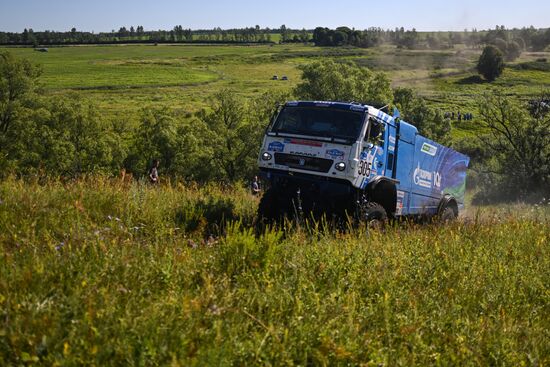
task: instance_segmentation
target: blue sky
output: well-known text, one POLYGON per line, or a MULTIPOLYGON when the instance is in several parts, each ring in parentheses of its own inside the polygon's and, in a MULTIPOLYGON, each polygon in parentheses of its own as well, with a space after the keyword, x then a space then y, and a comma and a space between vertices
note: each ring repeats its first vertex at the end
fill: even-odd
POLYGON ((143 25, 146 30, 157 29, 169 29, 180 24, 186 28, 210 28, 218 26, 224 28, 253 26, 257 24, 263 27, 278 28, 282 23, 292 28, 312 28, 319 26, 336 27, 342 25, 363 29, 372 26, 391 28, 398 26, 429 31, 445 30, 482 29, 493 28, 496 24, 512 28, 532 25, 538 28, 550 27, 550 1, 536 0, 509 1, 505 0, 449 0, 419 0, 375 0, 331 0, 304 1, 278 0, 273 1, 233 0, 228 1, 214 0, 131 0, 0 0, 0 31, 22 31, 25 27, 37 30, 67 30, 73 27, 82 30, 99 32, 117 29, 121 26, 143 25))

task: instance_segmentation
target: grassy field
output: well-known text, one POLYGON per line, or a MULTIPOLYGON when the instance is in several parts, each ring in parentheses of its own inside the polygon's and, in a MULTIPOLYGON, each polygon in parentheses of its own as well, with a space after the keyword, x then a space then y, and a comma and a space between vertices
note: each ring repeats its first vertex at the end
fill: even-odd
POLYGON ((136 183, 130 185, 107 179, 95 178, 68 184, 53 182, 41 185, 10 180, 0 183, 0 364, 90 365, 355 365, 390 366, 461 365, 544 366, 550 363, 549 327, 550 231, 550 206, 531 208, 511 207, 484 211, 470 210, 470 216, 446 227, 402 225, 379 232, 328 233, 311 228, 267 232, 256 238, 250 229, 257 200, 243 190, 208 187, 165 186, 156 188, 136 183))
MULTIPOLYGON (((275 230, 256 235, 253 230, 258 199, 241 188, 176 184, 157 187, 96 176, 72 182, 26 182, 10 179, 0 182, 0 365, 250 365, 347 365, 382 366, 441 365, 550 366, 550 204, 546 199, 537 206, 514 205, 480 208, 470 207, 461 219, 447 226, 403 224, 368 233, 358 227, 344 232, 325 231, 314 225, 275 230)), ((134 123, 139 110, 146 106, 169 108, 186 115, 206 107, 213 93, 227 87, 248 98, 269 90, 290 90, 300 81, 299 65, 323 58, 349 60, 388 73, 394 86, 411 86, 442 111, 474 111, 481 95, 498 88, 524 101, 550 86, 548 63, 535 60, 549 57, 550 53, 525 53, 494 83, 485 83, 472 71, 480 50, 408 51, 385 46, 377 49, 322 48, 300 45, 246 46, 136 45, 116 46, 58 47, 42 53, 26 48, 10 48, 13 53, 43 65, 42 85, 47 96, 76 94, 95 101, 103 115, 121 123, 134 123), (272 75, 289 76, 289 81, 271 81, 272 75)), ((454 136, 465 136, 477 130, 476 121, 455 125, 454 136)))
MULTIPOLYGON (((44 70, 42 80, 46 93, 56 95, 75 93, 96 101, 104 114, 120 121, 134 120, 134 114, 144 106, 154 106, 173 109, 182 113, 192 113, 208 105, 210 96, 223 88, 231 88, 246 97, 256 96, 268 90, 291 90, 299 81, 300 75, 299 66, 317 59, 330 58, 341 60, 351 60, 370 68, 388 73, 394 86, 412 87, 428 99, 431 105, 444 111, 475 111, 480 94, 489 92, 496 87, 505 87, 508 94, 526 99, 550 87, 550 71, 517 68, 517 65, 524 64, 543 58, 550 59, 550 53, 525 53, 506 70, 503 76, 494 83, 485 83, 477 78, 473 69, 480 52, 459 47, 455 50, 435 51, 424 50, 410 51, 388 46, 372 49, 340 48, 320 48, 312 46, 290 44, 286 45, 236 46, 164 45, 89 46, 50 48, 48 53, 36 52, 29 48, 10 48, 12 52, 42 65, 44 70), (270 80, 273 75, 290 77, 288 82, 270 80)), ((475 124, 457 124, 457 134, 468 133, 475 124)))

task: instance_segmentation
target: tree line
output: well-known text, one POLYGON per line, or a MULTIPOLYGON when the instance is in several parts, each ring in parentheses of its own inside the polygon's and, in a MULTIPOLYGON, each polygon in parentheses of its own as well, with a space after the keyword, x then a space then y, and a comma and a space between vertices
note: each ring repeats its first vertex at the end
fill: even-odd
POLYGON ((496 46, 507 54, 514 55, 519 51, 524 50, 541 51, 550 45, 550 29, 537 29, 530 27, 507 29, 503 26, 497 26, 489 31, 479 31, 475 29, 470 31, 466 30, 462 32, 419 32, 415 29, 406 30, 402 27, 391 30, 386 30, 379 28, 369 28, 365 30, 357 30, 346 27, 340 27, 333 29, 318 27, 313 31, 312 41, 318 46, 351 46, 367 48, 385 44, 392 44, 400 48, 413 49, 449 49, 458 44, 464 44, 472 48, 478 48, 490 44, 496 46))
POLYGON ((120 27, 118 31, 114 29, 110 32, 103 32, 97 33, 77 30, 75 27, 68 31, 35 31, 31 28, 25 29, 21 33, 15 32, 0 32, 0 44, 7 45, 31 45, 36 47, 42 45, 85 44, 120 43, 182 43, 203 42, 238 43, 273 43, 276 35, 280 35, 278 42, 310 42, 310 31, 305 29, 299 30, 293 30, 283 25, 279 28, 262 28, 258 25, 252 27, 229 29, 220 28, 192 30, 176 24, 171 30, 144 30, 143 26, 120 27))
POLYGON ((388 112, 398 107, 403 120, 413 123, 421 134, 443 144, 450 145, 472 157, 469 180, 480 184, 480 198, 513 199, 536 192, 548 192, 550 185, 550 96, 547 92, 527 106, 497 91, 479 99, 480 123, 484 128, 481 135, 460 140, 451 140, 451 122, 437 109, 428 106, 425 100, 409 88, 391 88, 388 76, 350 62, 318 61, 301 66, 302 80, 293 90, 286 92, 268 92, 251 99, 240 97, 236 91, 227 89, 219 91, 212 96, 209 107, 189 116, 152 106, 141 111, 137 122, 120 125, 103 117, 97 105, 90 101, 76 97, 49 97, 40 90, 40 67, 4 51, 0 57, 0 178, 8 176, 27 177, 61 177, 68 178, 97 173, 117 175, 122 171, 130 173, 136 178, 145 177, 153 160, 160 160, 160 175, 191 181, 233 183, 250 179, 257 171, 256 162, 258 151, 265 129, 278 104, 290 99, 310 100, 354 101, 381 107, 385 104, 388 112))

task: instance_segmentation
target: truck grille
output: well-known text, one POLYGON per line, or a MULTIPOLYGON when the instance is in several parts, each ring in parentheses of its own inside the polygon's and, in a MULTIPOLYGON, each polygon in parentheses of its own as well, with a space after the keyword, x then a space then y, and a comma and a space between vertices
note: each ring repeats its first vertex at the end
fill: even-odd
POLYGON ((280 153, 275 153, 275 163, 279 165, 285 165, 291 168, 320 172, 328 172, 332 166, 333 160, 321 158, 301 156, 294 155, 290 154, 280 153))

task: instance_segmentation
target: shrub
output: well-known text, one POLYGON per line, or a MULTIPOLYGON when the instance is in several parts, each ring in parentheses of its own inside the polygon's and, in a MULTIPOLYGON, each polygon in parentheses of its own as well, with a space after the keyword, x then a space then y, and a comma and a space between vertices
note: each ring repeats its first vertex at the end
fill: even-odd
POLYGON ((477 71, 482 75, 489 81, 493 81, 502 74, 504 67, 504 63, 502 53, 496 47, 492 46, 486 46, 483 51, 478 61, 477 67, 477 71))
POLYGON ((294 93, 297 98, 304 100, 316 100, 339 101, 349 102, 353 101, 365 103, 377 106, 381 106, 385 105, 393 100, 393 95, 390 86, 390 81, 385 73, 376 73, 367 68, 358 66, 352 63, 337 63, 331 60, 326 61, 318 61, 302 66, 302 82, 295 88, 294 93))

